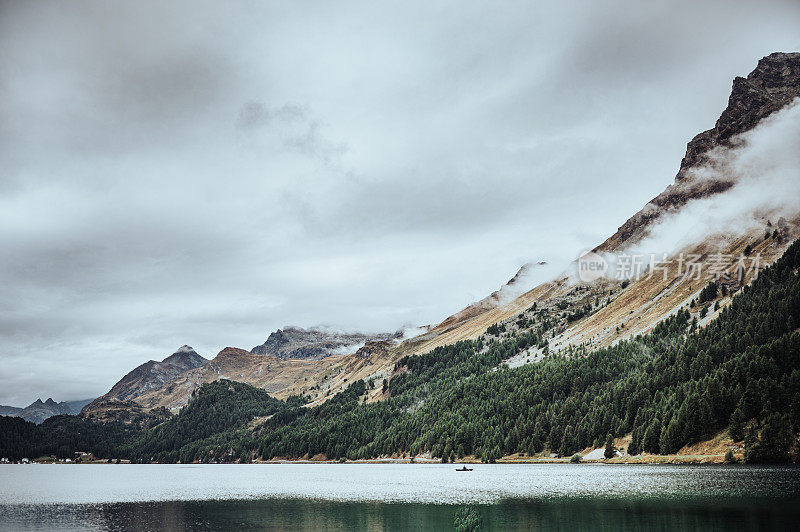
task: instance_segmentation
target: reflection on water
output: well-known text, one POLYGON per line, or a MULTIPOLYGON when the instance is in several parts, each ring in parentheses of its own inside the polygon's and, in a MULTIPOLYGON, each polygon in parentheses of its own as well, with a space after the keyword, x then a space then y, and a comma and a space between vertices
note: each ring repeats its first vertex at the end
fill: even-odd
POLYGON ((476 467, 472 474, 456 473, 454 467, 441 465, 346 465, 260 465, 185 467, 177 466, 36 466, 0 467, 0 530, 445 530, 452 529, 454 512, 465 501, 477 502, 486 530, 632 530, 655 529, 734 530, 795 529, 800 521, 800 468, 550 465, 503 465, 476 467))
MULTIPOLYGON (((91 505, 47 505, 6 507, 0 520, 0 529, 7 530, 283 530, 452 530, 453 517, 458 506, 421 503, 350 502, 306 499, 266 499, 262 500, 185 501, 91 505)), ((763 501, 725 501, 697 504, 681 499, 638 501, 619 499, 556 498, 552 500, 511 499, 477 507, 483 516, 484 530, 662 530, 669 529, 713 531, 758 530, 796 530, 800 513, 797 504, 767 504, 763 501)))

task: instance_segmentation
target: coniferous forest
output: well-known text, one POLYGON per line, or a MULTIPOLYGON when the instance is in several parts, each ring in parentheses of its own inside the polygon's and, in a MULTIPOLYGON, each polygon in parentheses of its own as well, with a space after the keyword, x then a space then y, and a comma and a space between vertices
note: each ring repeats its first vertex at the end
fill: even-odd
POLYGON ((601 447, 610 437, 633 436, 627 452, 669 454, 727 428, 735 441, 745 441, 745 460, 753 462, 785 462, 796 458, 800 420, 800 244, 794 242, 783 256, 736 296, 715 321, 700 330, 682 309, 645 334, 600 350, 572 349, 566 354, 550 354, 540 362, 510 369, 501 362, 541 341, 533 330, 499 339, 488 335, 435 349, 428 354, 400 359, 387 386, 387 400, 364 404, 365 391, 381 383, 358 381, 326 402, 309 408, 299 396, 282 402, 249 385, 224 380, 202 386, 182 412, 165 420, 136 423, 99 423, 68 415, 51 418, 38 426, 16 418, 0 417, 0 455, 15 458, 48 455, 71 457, 74 451, 91 451, 96 457, 125 458, 137 462, 243 461, 324 455, 329 459, 362 459, 391 455, 415 456, 426 452, 445 461, 471 455, 489 463, 512 453, 535 454, 547 449, 566 457, 589 446, 601 447))

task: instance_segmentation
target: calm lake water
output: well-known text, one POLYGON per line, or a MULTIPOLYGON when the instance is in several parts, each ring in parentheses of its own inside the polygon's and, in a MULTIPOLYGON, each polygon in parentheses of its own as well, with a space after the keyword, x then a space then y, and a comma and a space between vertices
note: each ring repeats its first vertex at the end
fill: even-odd
POLYGON ((800 526, 800 471, 797 467, 592 465, 588 464, 475 465, 473 472, 456 472, 453 465, 413 464, 262 464, 250 465, 0 465, 0 530, 453 530, 453 516, 460 506, 471 503, 482 516, 483 530, 782 530, 797 530, 800 526))

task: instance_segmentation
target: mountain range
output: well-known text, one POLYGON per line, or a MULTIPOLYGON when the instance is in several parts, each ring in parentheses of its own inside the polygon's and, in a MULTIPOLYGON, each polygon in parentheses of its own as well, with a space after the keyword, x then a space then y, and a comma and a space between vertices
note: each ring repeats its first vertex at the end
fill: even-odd
MULTIPOLYGON (((383 379, 390 375, 395 362, 403 356, 421 354, 458 341, 478 339, 494 324, 509 332, 522 330, 536 312, 547 309, 558 316, 558 326, 549 331, 544 345, 530 349, 508 362, 513 365, 537 361, 547 352, 557 352, 579 345, 604 347, 646 332, 697 297, 708 281, 703 277, 682 276, 676 259, 662 266, 663 274, 628 280, 604 278, 590 284, 577 284, 570 272, 532 288, 523 287, 526 274, 541 264, 526 265, 502 289, 454 314, 417 337, 400 340, 400 333, 372 334, 338 332, 322 328, 285 327, 270 334, 265 342, 249 350, 227 347, 209 362, 187 346, 160 362, 149 361, 127 374, 105 394, 83 409, 93 411, 109 400, 134 401, 146 410, 159 407, 181 408, 201 384, 223 378, 244 382, 261 388, 278 398, 304 394, 316 405, 359 379, 383 379), (358 349, 367 343, 388 341, 366 358, 358 349)), ((735 77, 728 103, 714 126, 690 140, 674 181, 593 250, 598 253, 618 253, 635 247, 670 220, 701 200, 722 196, 739 186, 738 177, 723 167, 725 150, 736 150, 749 142, 743 136, 800 97, 800 53, 774 53, 762 58, 747 77, 735 77)), ((770 217, 775 213, 759 212, 745 230, 722 228, 672 250, 672 260, 680 254, 709 258, 715 254, 729 257, 728 271, 733 269, 733 258, 756 253, 763 267, 775 261, 798 233, 800 209, 800 205, 789 215, 770 217)), ((758 269, 747 271, 722 302, 724 308, 733 293, 757 275, 758 269)), ((703 325, 717 317, 719 308, 700 318, 703 325)), ((380 391, 373 391, 370 400, 380 400, 380 391)))
MULTIPOLYGON (((784 139, 782 125, 795 123, 800 93, 800 53, 773 53, 761 59, 748 77, 735 77, 728 103, 714 126, 691 139, 673 182, 591 251, 608 268, 618 268, 623 258, 664 251, 664 255, 633 270, 589 280, 580 279, 579 261, 551 280, 529 288, 524 281, 537 264, 527 265, 502 288, 410 339, 394 334, 341 333, 320 328, 285 327, 270 334, 265 342, 249 351, 228 346, 208 361, 186 345, 160 362, 151 360, 130 371, 106 393, 83 408, 82 419, 118 420, 150 411, 177 413, 216 381, 234 381, 253 386, 286 403, 287 411, 271 402, 263 424, 252 425, 261 456, 313 455, 307 442, 301 445, 285 423, 306 420, 303 437, 321 443, 326 431, 339 434, 342 424, 364 417, 336 418, 336 412, 378 404, 376 428, 414 414, 455 416, 461 405, 448 403, 467 389, 469 380, 505 368, 518 369, 508 380, 535 371, 541 362, 553 365, 599 353, 619 354, 629 348, 645 378, 648 350, 689 341, 686 331, 710 330, 724 316, 727 330, 747 317, 732 314, 737 299, 769 265, 777 263, 800 233, 800 206, 790 198, 769 197, 767 202, 752 190, 772 190, 758 181, 776 169, 774 155, 782 152, 769 145, 758 154, 759 145, 784 139), (687 256, 696 264, 714 265, 716 274, 689 275, 687 256), (674 228, 691 227, 692 238, 668 239, 674 228), (331 420, 324 430, 314 425, 307 415, 331 420), (731 212, 731 219, 710 217, 717 211, 731 212), (426 414, 429 403, 449 406, 426 414), (283 412, 283 420, 265 421, 276 412, 283 412)), ((686 408, 686 393, 708 385, 707 379, 676 391, 652 404, 642 419, 634 411, 614 413, 618 420, 609 425, 608 417, 592 418, 592 430, 618 433, 628 430, 635 445, 644 445, 644 429, 657 426, 669 449, 707 434, 700 429, 669 439, 667 414, 655 414, 686 408)), ((415 441, 382 441, 380 448, 449 455, 445 444, 419 419, 395 428, 415 441), (430 436, 415 432, 424 426, 430 436)), ((774 338, 784 342, 797 325, 775 311, 767 317, 776 322, 770 333, 752 332, 741 349, 774 338)), ((580 442, 587 443, 589 428, 564 447, 555 411, 548 411, 548 432, 535 440, 570 451, 580 442)), ((509 451, 531 442, 535 421, 527 421, 529 432, 481 443, 479 451, 509 451)), ((363 442, 352 454, 339 440, 318 453, 328 456, 375 456, 380 449, 363 442)), ((732 402, 745 392, 738 388, 717 405, 719 418, 727 422, 732 402)), ((792 283, 793 254, 771 282, 792 283)), ((786 295, 786 291, 767 294, 768 287, 761 286, 745 302, 786 295)), ((558 398, 581 387, 579 375, 558 398)), ((164 460, 178 459, 159 442, 164 460)), ((631 392, 654 401, 649 388, 631 392)), ((760 418, 742 406, 746 420, 760 418)), ((215 397, 229 388, 214 387, 215 397)), ((698 363, 686 374, 702 371, 698 363)), ((196 446, 186 456, 197 459, 196 446)), ((566 405, 562 415, 575 415, 566 405)), ((449 443, 462 436, 448 434, 449 443)), ((669 351, 659 363, 668 364, 669 351)))
POLYGON ((287 326, 282 329, 272 332, 264 343, 251 349, 251 353, 261 355, 270 355, 280 359, 317 359, 336 354, 348 354, 352 353, 369 341, 398 339, 402 336, 402 332, 377 334, 367 334, 355 332, 341 332, 324 328, 312 328, 308 329, 292 326, 287 326))
POLYGON ((0 405, 0 415, 5 416, 20 417, 28 421, 38 424, 53 416, 60 415, 78 415, 84 407, 92 401, 92 399, 69 401, 55 402, 52 398, 48 398, 45 402, 39 399, 24 408, 18 407, 0 405))

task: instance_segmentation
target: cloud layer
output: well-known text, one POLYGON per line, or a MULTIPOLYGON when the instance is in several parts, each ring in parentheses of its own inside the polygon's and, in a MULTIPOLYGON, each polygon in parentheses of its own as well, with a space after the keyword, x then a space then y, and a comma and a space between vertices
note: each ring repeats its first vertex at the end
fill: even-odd
POLYGON ((0 403, 23 405, 42 395, 64 400, 100 395, 128 370, 147 359, 160 359, 187 343, 209 358, 225 345, 253 346, 284 324, 378 331, 435 322, 496 289, 525 262, 567 263, 579 249, 592 248, 671 181, 689 138, 712 124, 725 104, 733 75, 746 75, 767 52, 798 49, 799 8, 792 2, 602 4, 429 2, 382 5, 373 2, 209 3, 8 2, 0 6, 0 308, 0 403))
POLYGON ((736 238, 755 228, 765 230, 767 221, 775 222, 781 218, 794 219, 800 212, 800 97, 789 105, 764 119, 754 128, 732 139, 735 147, 717 147, 708 154, 713 163, 692 169, 689 179, 732 182, 734 186, 723 193, 692 201, 675 214, 663 217, 651 230, 648 238, 628 249, 625 253, 661 256, 674 253, 686 246, 703 241, 710 235, 719 234, 727 238, 736 238))

